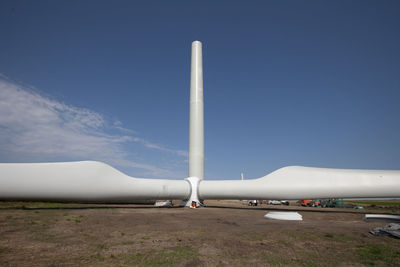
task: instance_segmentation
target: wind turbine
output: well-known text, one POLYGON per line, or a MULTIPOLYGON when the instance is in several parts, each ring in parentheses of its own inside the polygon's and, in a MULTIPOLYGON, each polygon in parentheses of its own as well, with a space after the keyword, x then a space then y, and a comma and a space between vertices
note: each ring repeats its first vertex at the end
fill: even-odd
POLYGON ((189 159, 189 173, 188 178, 181 180, 153 179, 135 178, 126 175, 104 163, 92 161, 49 163, 0 163, 0 199, 7 200, 41 200, 64 201, 101 202, 128 202, 136 200, 179 199, 186 201, 188 206, 194 203, 197 207, 201 200, 210 199, 290 199, 331 198, 400 197, 400 170, 365 170, 317 168, 294 166, 285 167, 277 170, 259 179, 245 180, 224 180, 210 181, 204 180, 204 114, 203 91, 202 54, 202 43, 195 40, 192 44, 191 67, 190 102, 189 159))

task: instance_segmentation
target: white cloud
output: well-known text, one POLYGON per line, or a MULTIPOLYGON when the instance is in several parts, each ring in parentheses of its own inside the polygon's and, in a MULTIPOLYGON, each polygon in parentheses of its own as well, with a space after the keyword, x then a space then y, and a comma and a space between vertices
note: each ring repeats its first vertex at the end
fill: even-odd
POLYGON ((141 170, 142 175, 157 177, 176 177, 177 173, 172 170, 130 160, 130 153, 123 146, 128 143, 137 143, 149 149, 166 152, 179 156, 187 157, 187 152, 182 150, 174 150, 158 144, 154 144, 144 139, 135 136, 135 132, 129 129, 125 129, 120 121, 111 122, 99 113, 83 108, 79 108, 56 101, 37 93, 32 89, 7 80, 0 77, 0 161, 43 161, 44 159, 79 160, 87 159, 104 161, 115 166, 123 166, 141 170), (120 134, 109 134, 109 129, 117 130, 120 134))
POLYGON ((141 143, 146 147, 152 149, 154 149, 171 153, 181 156, 188 157, 188 152, 183 150, 178 150, 170 149, 158 144, 151 143, 143 139, 135 137, 133 140, 136 142, 140 142, 141 143))

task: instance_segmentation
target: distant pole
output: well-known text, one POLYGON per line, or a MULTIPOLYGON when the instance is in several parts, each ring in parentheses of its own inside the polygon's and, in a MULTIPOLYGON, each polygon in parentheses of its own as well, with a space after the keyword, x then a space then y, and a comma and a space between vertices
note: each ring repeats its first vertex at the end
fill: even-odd
POLYGON ((242 171, 241 175, 241 179, 243 182, 244 178, 244 175, 242 171))
POLYGON ((196 177, 203 181, 204 178, 204 115, 203 92, 203 80, 202 57, 202 44, 199 40, 192 43, 191 64, 190 96, 190 114, 189 145, 189 177, 196 177))

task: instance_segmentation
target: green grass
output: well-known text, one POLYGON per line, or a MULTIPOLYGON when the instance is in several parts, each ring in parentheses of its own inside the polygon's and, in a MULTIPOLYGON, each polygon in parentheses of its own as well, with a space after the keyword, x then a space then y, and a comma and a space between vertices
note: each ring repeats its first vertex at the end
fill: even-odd
POLYGON ((297 259, 295 260, 296 262, 295 266, 300 266, 315 267, 320 266, 316 263, 315 263, 313 259, 309 258, 305 259, 297 259))
POLYGON ((90 260, 103 262, 105 259, 105 257, 98 253, 95 254, 90 256, 90 260))
POLYGON ((264 251, 262 251, 259 255, 262 260, 267 264, 274 266, 286 266, 290 265, 291 261, 290 259, 282 257, 276 256, 275 256, 271 253, 264 251))
POLYGON ((400 200, 348 200, 344 203, 359 205, 369 206, 376 205, 374 206, 392 207, 400 207, 400 200))
POLYGON ((260 235, 254 232, 243 232, 238 234, 241 239, 253 240, 258 241, 262 241, 264 238, 260 235))
MULTIPOLYGON (((289 232, 286 231, 282 233, 292 238, 296 239, 300 238, 304 238, 305 236, 305 234, 300 233, 296 232, 289 232)), ((307 233, 306 235, 309 236, 311 236, 311 234, 307 233)))
POLYGON ((292 259, 289 257, 281 256, 277 256, 273 253, 265 251, 262 251, 258 256, 267 264, 273 266, 320 266, 314 260, 319 258, 319 255, 315 253, 310 253, 306 252, 300 253, 298 254, 302 256, 302 258, 298 258, 292 259))
POLYGON ((74 220, 76 223, 80 223, 82 218, 84 217, 81 215, 77 216, 74 218, 74 220))
POLYGON ((370 243, 366 244, 360 245, 356 247, 356 254, 358 255, 360 262, 366 265, 374 265, 379 262, 383 262, 388 266, 398 266, 400 263, 400 248, 395 249, 385 245, 370 243))
POLYGON ((171 250, 164 249, 157 252, 139 253, 134 254, 128 256, 126 260, 126 264, 133 264, 143 266, 156 266, 175 265, 179 263, 184 260, 193 260, 198 258, 198 254, 190 247, 178 247, 171 250))
MULTIPOLYGON (((80 223, 82 218, 85 216, 82 215, 78 215, 80 216, 70 216, 72 217, 65 219, 70 222, 71 221, 75 222, 76 223, 80 223)), ((66 216, 65 214, 64 216, 66 216)))
POLYGON ((132 241, 126 241, 119 243, 124 246, 132 245, 136 242, 132 241))
POLYGON ((49 231, 50 228, 49 225, 42 223, 36 223, 32 224, 32 221, 26 229, 30 232, 29 236, 31 240, 36 241, 51 243, 58 242, 64 239, 60 236, 58 236, 51 233, 49 231))
POLYGON ((326 238, 332 239, 338 241, 345 242, 353 240, 353 238, 343 233, 325 233, 323 236, 326 238))
POLYGON ((98 249, 104 250, 108 248, 107 247, 105 244, 95 244, 95 247, 98 249))
POLYGON ((343 233, 338 233, 340 234, 336 234, 335 237, 341 241, 346 242, 354 240, 354 238, 343 233))

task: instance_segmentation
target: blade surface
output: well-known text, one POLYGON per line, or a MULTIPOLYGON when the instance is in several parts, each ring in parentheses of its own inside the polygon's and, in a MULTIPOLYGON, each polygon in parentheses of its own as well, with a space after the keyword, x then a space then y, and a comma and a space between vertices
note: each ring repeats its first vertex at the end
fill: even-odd
POLYGON ((215 181, 205 180, 200 182, 199 189, 199 197, 202 199, 302 199, 325 198, 366 198, 400 197, 400 171, 382 170, 363 170, 341 169, 318 168, 294 166, 290 166, 279 169, 274 172, 259 179, 247 180, 223 180, 215 181))
POLYGON ((102 202, 128 202, 134 200, 178 199, 187 199, 190 194, 190 186, 188 182, 183 180, 169 180, 153 179, 133 178, 122 173, 108 165, 100 162, 90 161, 83 161, 79 162, 45 163, 0 163, 0 199, 25 200, 77 201, 102 202))

